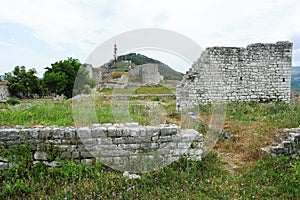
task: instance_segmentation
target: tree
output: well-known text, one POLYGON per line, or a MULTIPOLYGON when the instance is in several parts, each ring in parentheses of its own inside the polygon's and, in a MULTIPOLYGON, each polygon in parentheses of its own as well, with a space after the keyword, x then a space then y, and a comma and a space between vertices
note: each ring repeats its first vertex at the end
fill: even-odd
MULTIPOLYGON (((89 87, 93 87, 96 85, 94 81, 90 79, 87 72, 85 68, 81 68, 81 64, 78 59, 70 58, 66 60, 56 62, 53 64, 51 64, 51 68, 47 67, 44 75, 43 82, 44 89, 49 93, 53 93, 55 94, 62 95, 62 94, 69 98, 71 98, 74 85, 76 77, 80 79, 80 84, 88 85, 89 87)), ((81 92, 82 92, 78 84, 75 88, 76 88, 76 92, 73 94, 75 95, 81 92)))
POLYGON ((27 71, 26 70, 25 66, 16 66, 14 70, 12 72, 6 73, 5 74, 5 79, 7 80, 8 84, 8 88, 11 95, 14 96, 22 98, 25 97, 33 97, 34 94, 39 95, 43 94, 42 93, 41 83, 40 79, 36 76, 36 71, 34 68, 27 71))

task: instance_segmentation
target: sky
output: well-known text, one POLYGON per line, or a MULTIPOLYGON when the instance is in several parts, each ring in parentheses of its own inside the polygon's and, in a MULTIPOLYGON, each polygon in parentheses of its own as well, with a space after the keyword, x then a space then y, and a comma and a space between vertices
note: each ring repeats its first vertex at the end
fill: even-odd
MULTIPOLYGON (((245 46, 251 43, 270 43, 289 40, 293 42, 293 66, 300 66, 300 0, 294 0, 204 0, 150 0, 44 0, 0 0, 0 75, 13 70, 16 65, 24 65, 26 69, 35 68, 38 72, 38 76, 42 76, 45 67, 50 66, 54 62, 72 57, 79 59, 83 64, 89 55, 101 44, 119 34, 129 31, 146 28, 155 28, 171 30, 184 35, 194 41, 202 47, 219 46, 245 46)), ((149 51, 143 53, 161 60, 172 67, 182 72, 188 70, 190 64, 178 57, 164 53, 149 51)), ((112 48, 108 50, 113 54, 112 48)))

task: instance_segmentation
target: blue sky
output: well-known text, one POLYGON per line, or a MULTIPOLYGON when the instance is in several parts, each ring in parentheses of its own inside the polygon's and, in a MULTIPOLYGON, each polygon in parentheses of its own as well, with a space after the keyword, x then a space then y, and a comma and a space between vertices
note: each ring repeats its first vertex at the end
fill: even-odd
MULTIPOLYGON (((155 28, 168 29, 183 34, 196 42, 203 48, 210 46, 245 46, 250 43, 259 42, 273 42, 287 40, 294 42, 293 66, 300 65, 300 0, 212 0, 208 1, 190 0, 151 0, 130 0, 126 1, 118 0, 34 0, 12 0, 8 1, 2 0, 0 6, 0 75, 13 70, 16 65, 24 65, 27 69, 35 67, 41 76, 45 67, 56 61, 71 57, 78 58, 82 63, 94 49, 105 41, 123 32, 144 28, 155 28)), ((163 61, 180 71, 185 72, 190 66, 181 60, 173 57, 151 52, 144 53, 163 61)))

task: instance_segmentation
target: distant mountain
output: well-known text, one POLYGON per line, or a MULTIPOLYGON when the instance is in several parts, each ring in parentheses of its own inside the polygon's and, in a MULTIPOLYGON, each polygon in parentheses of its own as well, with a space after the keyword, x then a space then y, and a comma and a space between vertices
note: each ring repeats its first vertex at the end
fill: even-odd
POLYGON ((292 67, 291 85, 292 89, 293 90, 298 91, 296 92, 300 93, 300 66, 294 66, 296 67, 292 67))
MULTIPOLYGON (((183 73, 181 73, 173 69, 169 66, 163 63, 158 60, 153 59, 141 54, 133 53, 128 54, 119 56, 118 57, 118 62, 126 61, 124 62, 130 61, 136 65, 148 64, 149 63, 154 63, 158 65, 158 70, 161 75, 163 75, 165 80, 182 80, 183 76, 183 73)), ((114 64, 112 62, 106 64, 106 67, 110 67, 114 64)))

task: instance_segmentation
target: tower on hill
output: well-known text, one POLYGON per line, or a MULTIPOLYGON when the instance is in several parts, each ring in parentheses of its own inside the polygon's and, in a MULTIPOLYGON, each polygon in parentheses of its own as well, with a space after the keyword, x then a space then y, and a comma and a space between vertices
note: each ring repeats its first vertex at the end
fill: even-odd
POLYGON ((114 64, 116 64, 117 60, 117 46, 115 41, 114 47, 114 51, 113 56, 114 60, 114 64))

